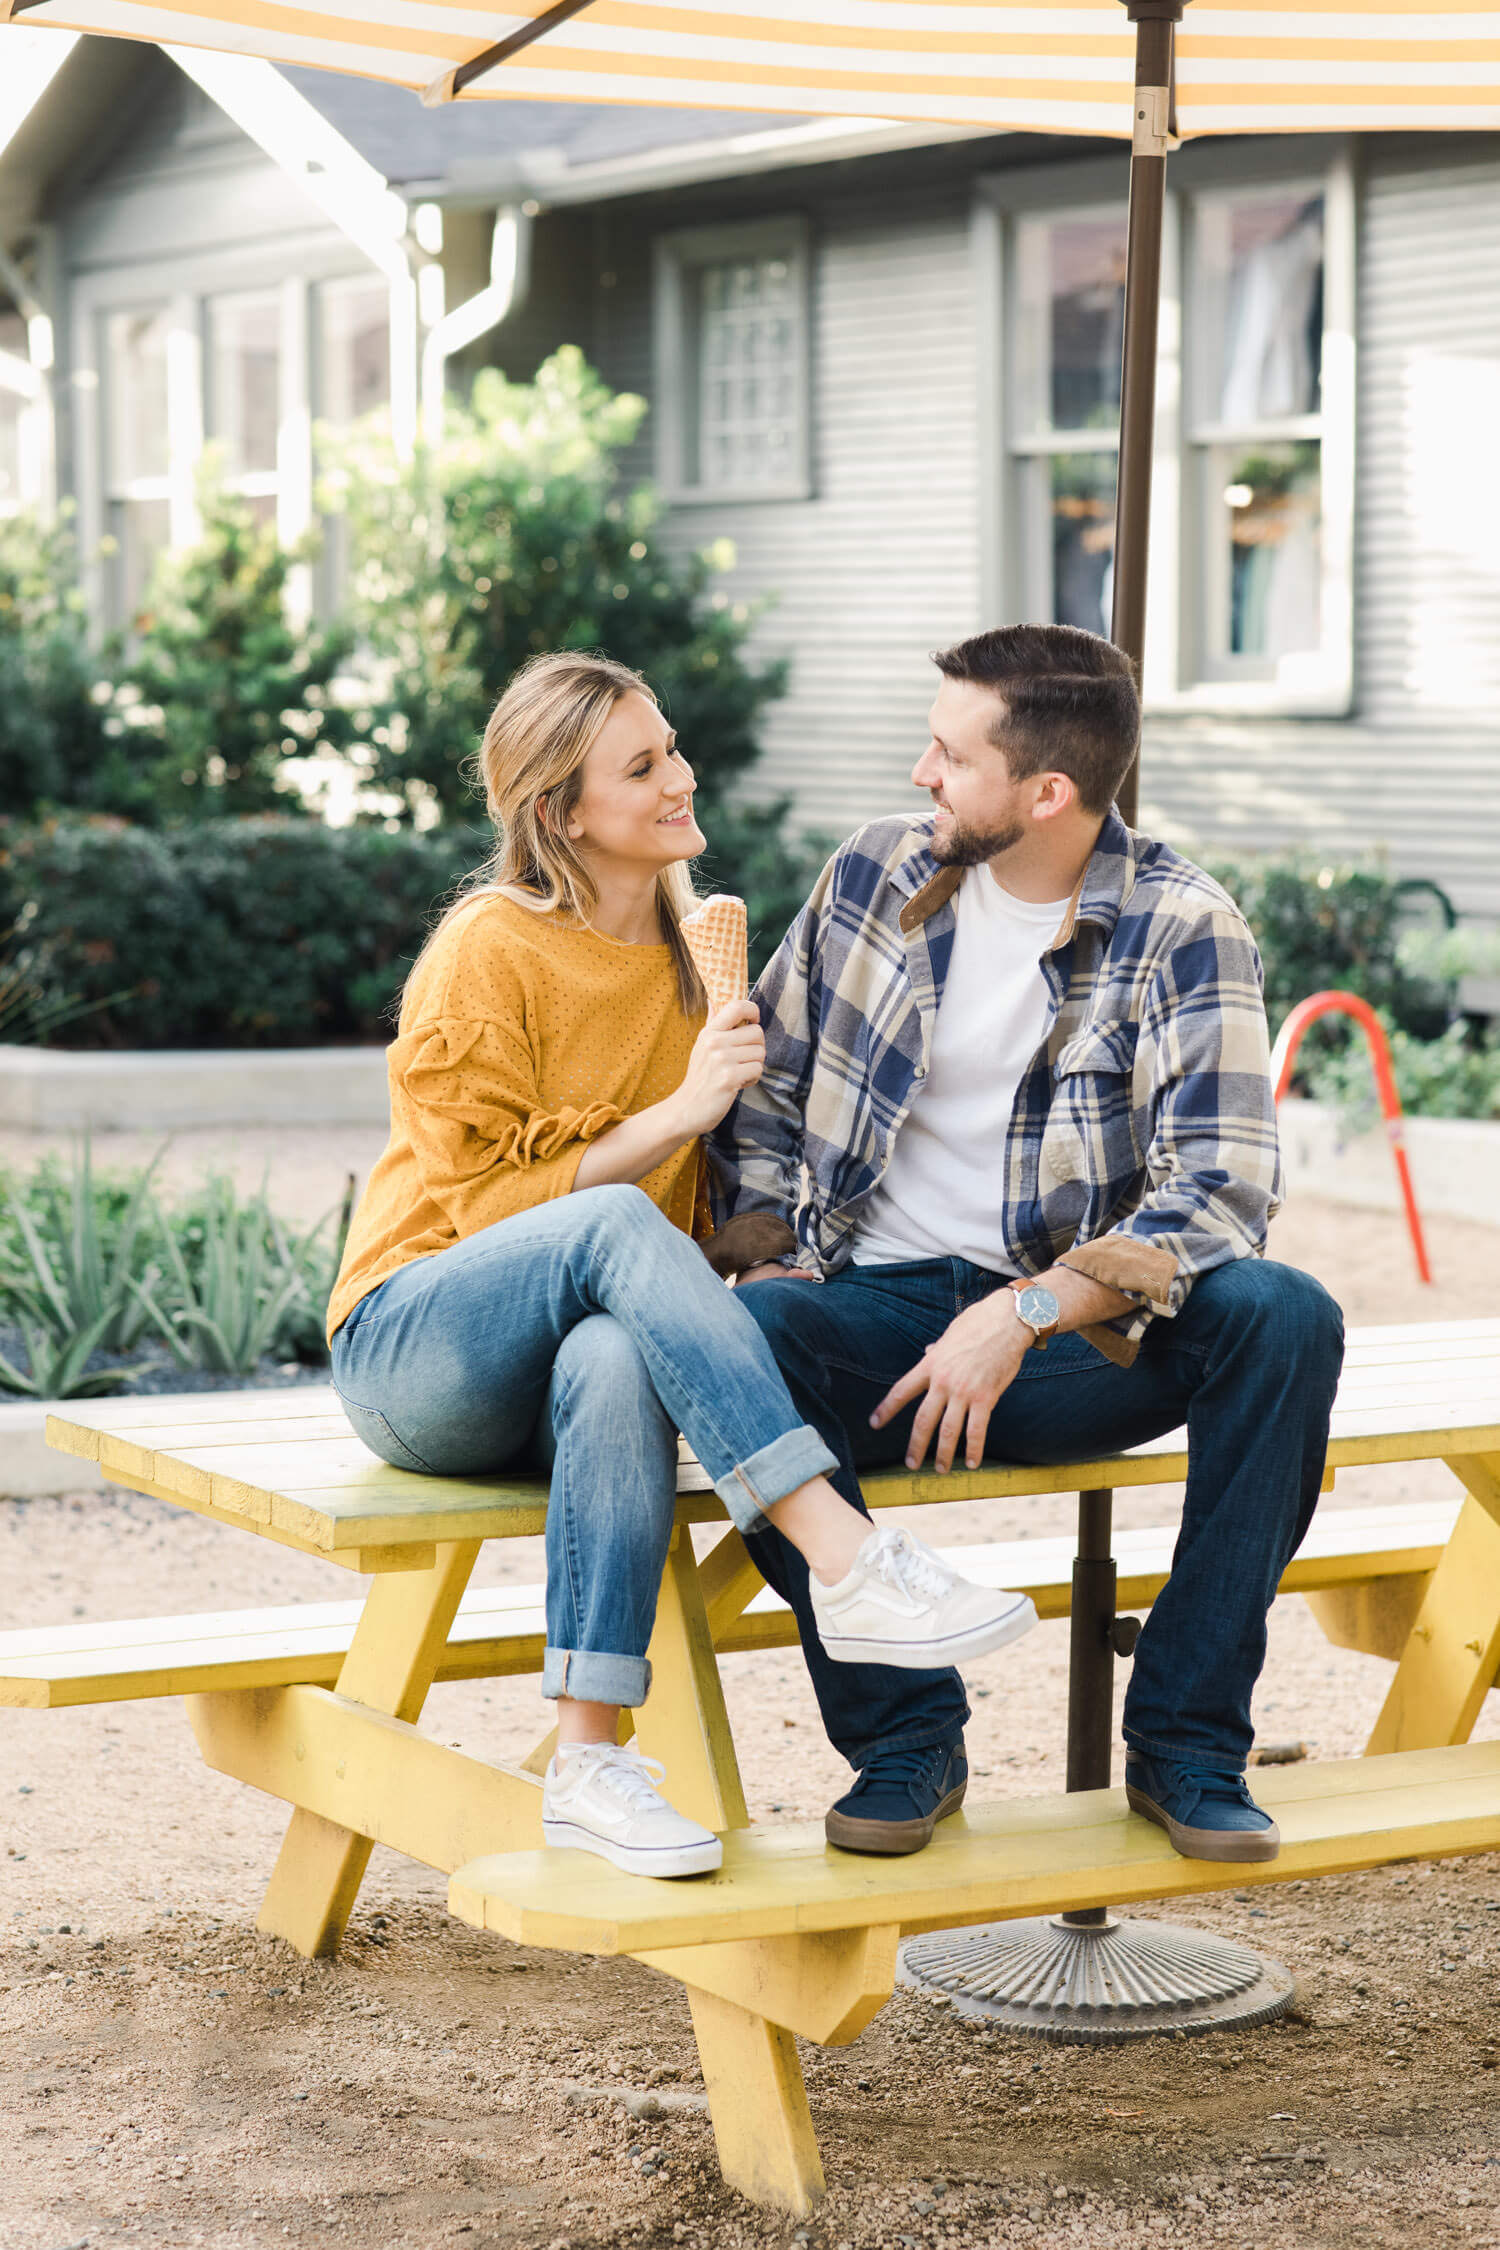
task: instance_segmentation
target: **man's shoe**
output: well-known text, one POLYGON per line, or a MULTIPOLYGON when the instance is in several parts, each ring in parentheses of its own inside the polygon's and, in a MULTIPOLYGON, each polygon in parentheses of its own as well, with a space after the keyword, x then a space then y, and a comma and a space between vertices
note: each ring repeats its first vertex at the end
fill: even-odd
POLYGON ((1127 1757, 1124 1782, 1130 1808, 1165 1829, 1175 1850, 1185 1857, 1220 1862, 1260 1862, 1274 1860, 1280 1852, 1279 1830, 1269 1816, 1254 1803, 1242 1775, 1231 1775, 1180 1761, 1131 1752, 1127 1757))
POLYGON ((830 1586, 810 1576, 811 1605, 821 1643, 830 1657, 841 1662, 872 1662, 899 1668, 939 1667, 968 1661, 1017 1639, 1038 1622, 1034 1605, 1028 1595, 978 1586, 962 1578, 904 1527, 873 1531, 864 1541, 846 1578, 830 1586))
POLYGON ((625 1872, 676 1878, 710 1872, 722 1865, 722 1846, 716 1834, 674 1811, 655 1787, 665 1777, 662 1765, 621 1745, 599 1743, 578 1746, 549 1764, 544 1780, 542 1824, 545 1844, 591 1851, 625 1872))
POLYGON ((960 1808, 967 1785, 967 1762, 962 1743, 876 1752, 864 1767, 851 1790, 830 1809, 824 1822, 828 1842, 844 1850, 875 1855, 904 1855, 920 1850, 930 1841, 936 1822, 960 1808))

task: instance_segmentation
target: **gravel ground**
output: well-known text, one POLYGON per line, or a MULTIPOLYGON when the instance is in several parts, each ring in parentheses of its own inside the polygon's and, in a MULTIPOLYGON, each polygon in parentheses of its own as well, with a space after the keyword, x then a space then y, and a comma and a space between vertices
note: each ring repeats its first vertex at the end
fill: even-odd
MULTIPOLYGON (((850 2049, 801 2049, 831 2195, 803 2227, 749 2209, 718 2182, 683 1996, 644 1968, 516 1949, 449 1920, 440 1878, 377 1850, 340 1960, 306 1964, 252 1928, 285 1810, 202 1767, 177 1704, 142 1704, 0 1718, 0 2250, 139 2243, 189 2250, 338 2241, 413 2250, 603 2250, 606 2245, 807 2243, 809 2250, 1136 2244, 1325 2250, 1500 2244, 1494 1972, 1500 1964, 1500 1857, 1187 1900, 1170 1915, 1270 1951, 1298 1975, 1297 2010, 1280 2026, 1142 2048, 1054 2050, 976 2028, 902 1991, 850 2049)), ((7 1623, 150 1614, 349 1595, 342 1572, 121 1492, 0 1506, 0 1574, 7 1623)), ((1321 1274, 1356 1321, 1471 1317, 1500 1310, 1500 1232, 1433 1223, 1434 1290, 1417 1289, 1399 1220, 1307 1203, 1279 1220, 1275 1253, 1321 1274)), ((1061 1786, 1067 1631, 1055 1623, 972 1669, 971 1758, 980 1795, 1018 1797, 1061 1786)), ((727 1689, 755 1817, 815 1818, 842 1784, 794 1652, 769 1652, 726 1665, 727 1689)), ((1357 1752, 1385 1692, 1387 1665, 1327 1647, 1301 1601, 1277 1604, 1256 1717, 1263 1740, 1304 1741, 1313 1758, 1357 1752)), ((204 1162, 240 1164, 253 1184, 274 1144, 273 1193, 289 1216, 316 1216, 384 1143, 375 1135, 181 1135, 169 1158, 185 1180, 204 1162)), ((433 1737, 501 1758, 527 1748, 548 1716, 530 1680, 439 1687, 422 1722, 433 1737)), ((940 1541, 1040 1535, 1067 1527, 1066 1499, 924 1510, 920 1528, 940 1541)), ((1442 1472, 1420 1467, 1348 1474, 1324 1507, 1443 1492, 1442 1472)), ((535 1580, 536 1542, 487 1548, 476 1583, 535 1580)), ((1121 1523, 1169 1521, 1172 1496, 1149 1489, 1119 1496, 1121 1523)), ((1490 1697, 1475 1736, 1500 1739, 1500 1698, 1490 1697)), ((0 1137, 0 1163, 37 1145, 0 1137)), ((124 1137, 97 1154, 134 1162, 124 1137)))

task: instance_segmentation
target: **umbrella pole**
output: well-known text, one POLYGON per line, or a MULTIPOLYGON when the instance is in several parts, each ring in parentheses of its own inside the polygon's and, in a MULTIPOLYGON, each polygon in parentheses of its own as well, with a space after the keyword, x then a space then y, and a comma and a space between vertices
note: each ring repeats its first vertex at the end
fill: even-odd
MULTIPOLYGON (((1151 2034, 1196 2032, 1260 2022, 1282 2013, 1291 2000, 1292 1980, 1282 1965, 1202 1932, 1160 1923, 1117 1920, 1102 1908, 911 1939, 900 1950, 901 1981, 917 1990, 945 1995, 960 2012, 1062 2043, 1113 2043, 1151 2034)), ((1171 116, 1174 30, 1187 0, 1123 0, 1136 31, 1135 97, 1130 180, 1111 638, 1130 659, 1139 688, 1143 669, 1162 229, 1171 116)), ((1112 1552, 1112 1491, 1098 1487, 1081 1492, 1071 1602, 1067 1774, 1068 1791, 1110 1788, 1114 1659, 1133 1653, 1139 1621, 1116 1616, 1116 1567, 1112 1552)), ((1137 808, 1137 758, 1117 793, 1120 813, 1133 826, 1137 808)))

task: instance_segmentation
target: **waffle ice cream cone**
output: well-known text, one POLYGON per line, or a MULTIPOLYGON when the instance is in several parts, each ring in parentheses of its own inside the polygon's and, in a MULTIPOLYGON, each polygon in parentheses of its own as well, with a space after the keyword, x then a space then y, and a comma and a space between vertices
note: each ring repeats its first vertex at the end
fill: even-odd
POLYGON ((694 913, 682 920, 682 933, 705 986, 710 1014, 748 995, 748 926, 746 902, 734 895, 717 894, 704 900, 694 913))

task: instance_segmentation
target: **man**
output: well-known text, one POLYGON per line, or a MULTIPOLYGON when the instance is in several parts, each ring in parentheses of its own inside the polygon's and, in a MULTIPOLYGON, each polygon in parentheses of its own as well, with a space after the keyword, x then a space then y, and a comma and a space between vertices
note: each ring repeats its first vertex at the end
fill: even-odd
MULTIPOLYGON (((1188 1857, 1272 1859, 1280 1838, 1243 1781, 1270 1600, 1316 1506, 1343 1343, 1340 1312, 1316 1280, 1262 1258, 1281 1183, 1259 959, 1245 922, 1220 887, 1170 848, 1124 826, 1112 802, 1137 746, 1140 710, 1126 658, 1104 640, 1069 627, 1019 626, 983 633, 940 655, 930 741, 911 778, 932 797, 931 815, 875 821, 839 849, 757 987, 767 1064, 712 1138, 721 1216, 762 1213, 794 1224, 796 1251, 742 1276, 743 1301, 770 1341, 799 1411, 839 1457, 838 1489, 860 1506, 859 1469, 907 1463, 1053 1462, 1109 1454, 1187 1422, 1190 1465, 1173 1571, 1140 1636, 1124 1710, 1128 1798, 1188 1857)), ((859 1777, 826 1817, 831 1843, 888 1854, 919 1849, 964 1796, 966 1696, 957 1673, 829 1663, 811 1619, 806 1567, 774 1532, 752 1542, 758 1566, 794 1608, 826 1728, 859 1777)))

